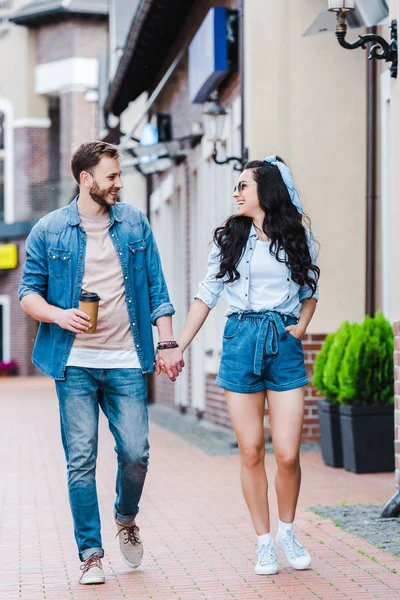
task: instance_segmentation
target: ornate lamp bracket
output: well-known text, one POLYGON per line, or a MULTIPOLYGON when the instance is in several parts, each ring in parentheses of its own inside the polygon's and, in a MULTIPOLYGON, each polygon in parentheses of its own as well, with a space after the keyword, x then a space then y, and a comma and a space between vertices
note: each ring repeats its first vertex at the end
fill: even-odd
POLYGON ((339 44, 346 49, 355 49, 360 48, 366 49, 368 44, 375 43, 370 49, 368 59, 373 59, 384 60, 392 63, 390 69, 392 77, 397 77, 397 26, 397 20, 392 20, 390 27, 391 33, 391 39, 390 43, 380 36, 375 34, 370 34, 360 35, 357 41, 350 43, 345 39, 347 31, 346 18, 346 11, 338 11, 336 31, 335 31, 339 44))

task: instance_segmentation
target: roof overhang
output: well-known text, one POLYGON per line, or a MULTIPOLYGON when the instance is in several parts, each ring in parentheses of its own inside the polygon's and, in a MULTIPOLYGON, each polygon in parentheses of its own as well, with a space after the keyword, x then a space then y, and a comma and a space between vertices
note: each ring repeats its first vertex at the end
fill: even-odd
POLYGON ((109 113, 119 116, 126 109, 130 102, 138 98, 140 94, 151 89, 166 57, 170 52, 181 28, 196 1, 194 0, 143 0, 134 18, 124 51, 119 63, 114 79, 110 85, 108 95, 104 105, 104 110, 106 117, 109 113))
POLYGON ((34 27, 50 22, 72 16, 81 16, 103 18, 108 17, 108 0, 70 0, 66 2, 63 0, 32 0, 28 4, 9 16, 9 20, 15 24, 34 27))

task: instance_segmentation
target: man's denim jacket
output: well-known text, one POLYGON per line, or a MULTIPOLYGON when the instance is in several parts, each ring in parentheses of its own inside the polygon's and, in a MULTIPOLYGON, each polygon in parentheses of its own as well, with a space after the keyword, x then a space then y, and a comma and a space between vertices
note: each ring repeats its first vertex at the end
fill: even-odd
MULTIPOLYGON (((209 256, 207 273, 205 278, 200 284, 196 297, 204 302, 210 309, 214 308, 224 287, 228 303, 227 316, 236 313, 252 310, 249 302, 250 278, 250 264, 257 239, 256 229, 252 225, 247 243, 242 256, 237 266, 240 278, 232 283, 226 283, 227 276, 217 279, 216 275, 220 269, 220 249, 215 243, 209 256)), ((301 302, 305 299, 311 297, 317 300, 319 296, 318 285, 314 295, 308 285, 301 286, 292 280, 290 268, 286 266, 286 277, 282 279, 281 286, 285 299, 283 303, 273 308, 273 310, 282 314, 289 314, 298 318, 300 314, 301 302)), ((316 265, 317 255, 316 245, 311 231, 305 230, 312 263, 316 265)), ((278 255, 284 259, 285 255, 281 248, 278 255)), ((315 279, 314 271, 309 271, 309 275, 315 279)))
MULTIPOLYGON (((134 344, 143 373, 154 372, 154 347, 151 324, 155 325, 158 318, 173 315, 175 311, 170 301, 155 240, 147 219, 141 211, 126 203, 119 203, 110 208, 109 234, 118 256, 125 282, 126 300, 134 344)), ((33 293, 40 295, 50 304, 65 309, 78 308, 85 262, 86 235, 80 223, 76 197, 70 205, 50 213, 41 219, 33 228, 26 241, 26 251, 27 257, 19 290, 19 299, 33 293)), ((66 365, 75 334, 54 324, 40 322, 32 356, 32 363, 47 375, 57 380, 64 380, 66 365)))

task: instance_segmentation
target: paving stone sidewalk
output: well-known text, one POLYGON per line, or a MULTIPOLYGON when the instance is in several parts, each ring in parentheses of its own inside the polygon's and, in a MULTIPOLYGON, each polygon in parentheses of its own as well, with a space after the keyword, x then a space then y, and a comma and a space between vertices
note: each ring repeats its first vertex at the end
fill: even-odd
MULTIPOLYGON (((394 480, 391 474, 358 475, 324 467, 319 452, 302 453, 303 484, 296 521, 298 536, 313 556, 312 570, 298 573, 287 567, 281 555, 281 571, 275 576, 261 577, 254 574, 255 554, 255 536, 241 492, 239 477, 239 457, 235 454, 211 455, 171 432, 151 423, 151 463, 138 521, 145 544, 145 557, 140 571, 132 572, 126 568, 119 555, 112 518, 116 464, 113 441, 104 418, 101 419, 98 470, 98 493, 103 525, 104 560, 107 582, 101 586, 82 587, 78 584, 79 568, 67 495, 64 458, 59 435, 57 403, 52 382, 41 378, 0 380, 0 600, 117 600, 225 600, 229 599, 308 600, 367 600, 375 598, 395 600, 400 597, 400 561, 309 510, 309 506, 328 505, 384 504, 394 492, 394 480)), ((275 470, 274 456, 267 454, 266 464, 272 485, 275 470)), ((276 503, 271 484, 271 508, 274 534, 277 517, 276 503)))

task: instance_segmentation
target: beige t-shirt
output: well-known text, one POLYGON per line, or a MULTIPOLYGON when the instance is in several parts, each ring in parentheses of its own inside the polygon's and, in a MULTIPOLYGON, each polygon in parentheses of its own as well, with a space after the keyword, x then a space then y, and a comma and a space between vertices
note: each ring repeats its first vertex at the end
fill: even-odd
POLYGON ((124 280, 121 265, 109 233, 109 213, 94 217, 85 215, 80 213, 81 224, 86 233, 87 237, 85 264, 82 285, 82 292, 96 292, 100 298, 96 333, 76 334, 73 344, 73 349, 82 348, 108 350, 134 350, 134 345, 126 302, 124 280))

